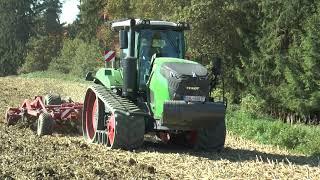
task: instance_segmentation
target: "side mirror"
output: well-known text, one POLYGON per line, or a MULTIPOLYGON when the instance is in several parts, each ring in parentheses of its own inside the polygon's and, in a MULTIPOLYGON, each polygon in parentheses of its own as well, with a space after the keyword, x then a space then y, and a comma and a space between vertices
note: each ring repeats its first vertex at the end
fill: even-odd
POLYGON ((128 34, 126 30, 120 30, 119 33, 119 39, 120 49, 127 49, 128 47, 128 34))
POLYGON ((85 80, 88 81, 93 81, 94 79, 92 72, 88 72, 86 75, 85 80))
POLYGON ((222 61, 220 57, 215 57, 212 61, 212 67, 213 65, 212 70, 212 74, 215 76, 221 75, 222 69, 222 61))

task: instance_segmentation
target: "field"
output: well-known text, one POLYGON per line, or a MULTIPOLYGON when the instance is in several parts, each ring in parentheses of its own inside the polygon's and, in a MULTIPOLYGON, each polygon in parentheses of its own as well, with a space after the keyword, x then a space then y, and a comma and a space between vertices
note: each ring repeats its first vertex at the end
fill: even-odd
MULTIPOLYGON (((133 151, 111 150, 100 145, 88 144, 82 139, 81 135, 73 134, 60 134, 56 133, 52 136, 37 137, 32 130, 21 125, 8 127, 0 122, 0 179, 118 179, 232 179, 320 179, 320 157, 310 157, 300 154, 296 154, 273 146, 263 145, 240 138, 228 132, 225 149, 222 153, 208 152, 195 152, 185 148, 165 145, 159 142, 151 134, 145 137, 146 141, 142 148, 133 151)), ((1 121, 7 106, 18 106, 24 98, 31 98, 35 95, 41 95, 51 92, 59 93, 65 96, 70 96, 77 101, 82 101, 87 85, 82 83, 44 78, 9 77, 0 79, 0 103, 1 121)))

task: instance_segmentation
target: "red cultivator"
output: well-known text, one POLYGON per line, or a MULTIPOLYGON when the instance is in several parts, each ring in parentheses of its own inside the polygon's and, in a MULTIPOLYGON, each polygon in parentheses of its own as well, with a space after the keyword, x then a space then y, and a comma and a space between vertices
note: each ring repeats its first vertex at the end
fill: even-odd
POLYGON ((5 118, 5 122, 9 125, 14 125, 20 120, 25 121, 37 118, 37 134, 39 135, 52 134, 52 132, 55 128, 59 128, 59 125, 66 124, 63 122, 68 122, 73 121, 76 125, 80 122, 83 104, 79 103, 72 102, 71 100, 67 101, 62 101, 60 96, 54 95, 48 95, 44 97, 40 96, 35 96, 34 100, 30 100, 26 99, 19 108, 9 108, 6 112, 5 118))

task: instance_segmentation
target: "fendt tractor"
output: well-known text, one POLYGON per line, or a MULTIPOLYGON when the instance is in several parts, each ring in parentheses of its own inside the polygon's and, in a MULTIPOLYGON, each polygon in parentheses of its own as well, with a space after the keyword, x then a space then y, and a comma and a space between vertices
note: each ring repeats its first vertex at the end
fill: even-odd
POLYGON ((88 73, 86 79, 94 83, 87 89, 83 106, 82 125, 84 138, 89 142, 103 144, 111 148, 132 149, 142 145, 145 133, 154 132, 163 142, 170 143, 183 144, 197 149, 212 150, 221 150, 224 146, 226 134, 225 116, 226 106, 224 99, 216 102, 210 94, 217 84, 211 81, 216 81, 220 75, 219 62, 212 74, 203 66, 196 62, 184 59, 186 50, 184 31, 190 29, 190 25, 186 23, 176 23, 164 21, 158 21, 134 19, 112 21, 112 29, 119 32, 120 64, 119 68, 100 68, 95 75, 88 73))

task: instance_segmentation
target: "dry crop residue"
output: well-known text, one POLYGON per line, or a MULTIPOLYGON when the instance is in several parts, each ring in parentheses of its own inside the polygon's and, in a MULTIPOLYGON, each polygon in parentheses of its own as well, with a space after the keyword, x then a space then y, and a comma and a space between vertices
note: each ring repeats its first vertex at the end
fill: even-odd
MULTIPOLYGON (((320 179, 320 157, 307 157, 302 155, 290 153, 271 146, 262 145, 242 139, 228 133, 226 143, 226 148, 222 153, 206 152, 197 152, 184 148, 165 145, 155 141, 146 141, 142 148, 133 151, 111 150, 100 145, 86 144, 80 135, 56 134, 52 136, 37 137, 33 131, 21 125, 8 127, 0 122, 0 179, 93 179, 174 179, 272 179, 320 179)), ((74 100, 82 101, 86 88, 85 84, 48 79, 28 79, 16 77, 0 78, 0 110, 2 118, 7 106, 18 106, 24 98, 31 98, 35 95, 41 95, 51 92, 59 93, 65 96, 71 96, 74 100)), ((149 135, 146 139, 153 139, 149 135)))

